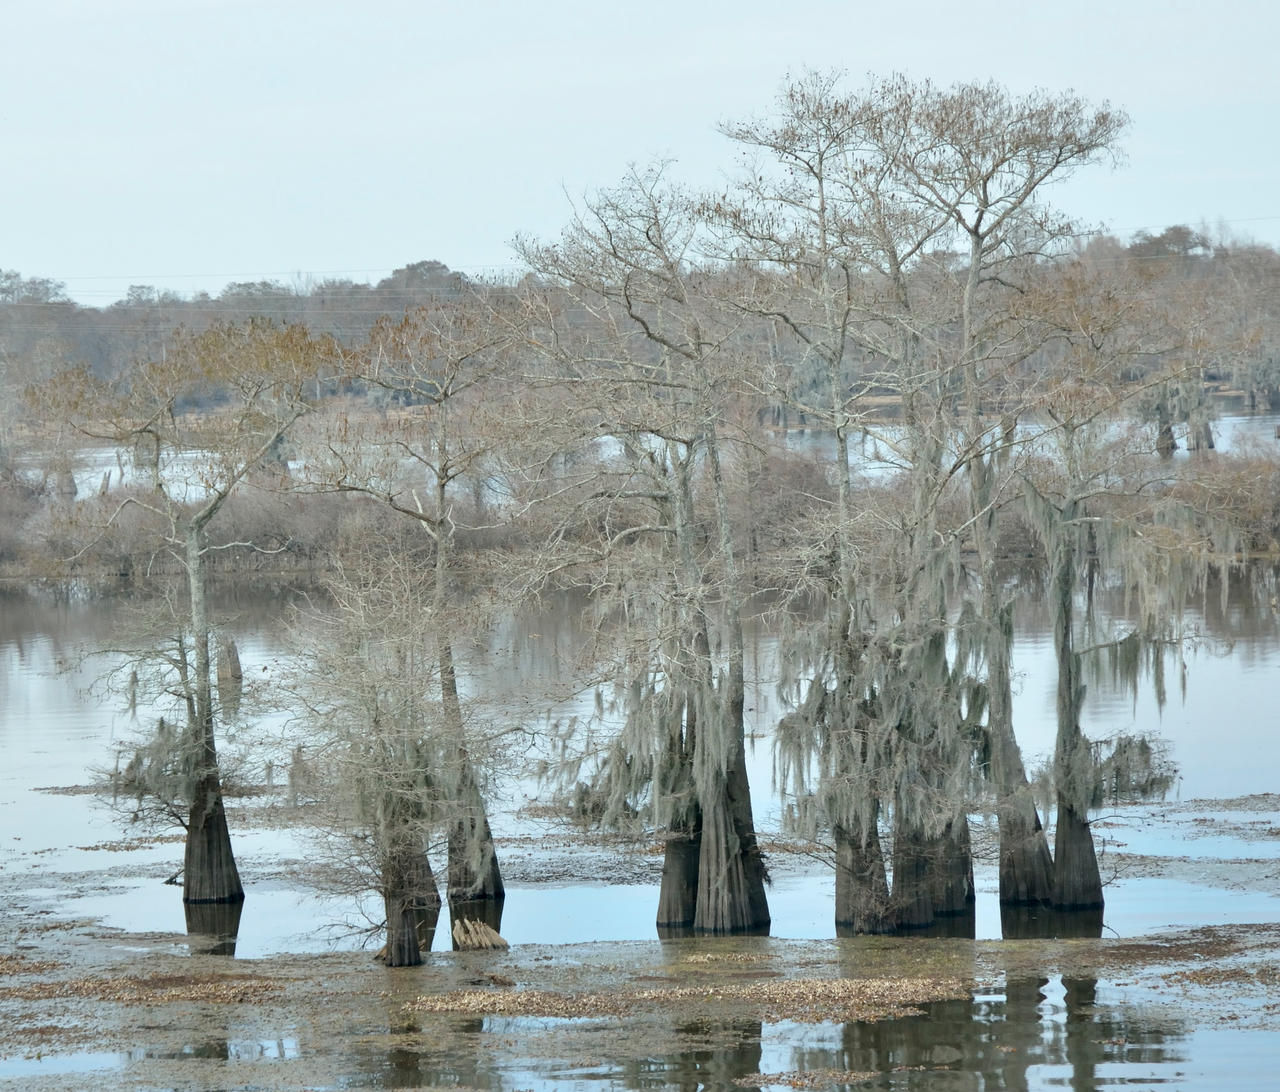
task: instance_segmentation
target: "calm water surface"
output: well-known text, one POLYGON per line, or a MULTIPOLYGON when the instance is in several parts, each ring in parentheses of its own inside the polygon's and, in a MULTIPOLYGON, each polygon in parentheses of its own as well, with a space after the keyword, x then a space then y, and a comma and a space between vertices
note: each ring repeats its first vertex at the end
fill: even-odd
MULTIPOLYGON (((509 1052, 491 1064, 473 1050, 454 1056, 406 1051, 355 1057, 338 1087, 406 1088, 461 1083, 480 1088, 720 1087, 756 1072, 826 1069, 882 1072, 872 1089, 1104 1088, 1119 1085, 1196 1089, 1275 1087, 1263 1064, 1277 1047, 1269 1035, 1182 1026, 1125 1005, 1122 993, 1104 982, 1043 977, 965 1002, 933 1006, 921 1017, 873 1025, 744 1024, 729 1037, 739 1045, 715 1051, 682 1050, 642 1060, 602 1058, 598 1071, 584 1072, 577 1058, 550 1074, 544 1061, 525 1069, 509 1052)), ((127 931, 184 931, 179 892, 160 883, 181 861, 180 844, 160 843, 121 855, 116 844, 130 832, 88 795, 42 792, 43 787, 85 785, 90 767, 111 765, 114 744, 136 727, 128 712, 90 691, 101 664, 79 662, 84 650, 109 646, 121 621, 119 604, 49 605, 0 594, 0 871, 66 917, 90 917, 127 931)), ((1158 730, 1182 771, 1176 792, 1184 798, 1231 797, 1278 790, 1274 710, 1280 661, 1280 617, 1265 601, 1234 594, 1224 606, 1213 596, 1195 619, 1208 639, 1189 653, 1185 701, 1173 674, 1163 710, 1146 688, 1136 697, 1099 680, 1092 683, 1086 705, 1086 731, 1093 736, 1158 730)), ((514 945, 649 940, 657 897, 655 884, 510 885, 502 932, 514 945)), ((488 646, 469 653, 473 686, 490 693, 519 695, 533 724, 551 703, 559 717, 577 706, 557 685, 581 640, 570 612, 524 621, 509 619, 498 626, 488 646)), ((1138 936, 1172 926, 1278 920, 1280 899, 1165 879, 1121 879, 1108 889, 1107 935, 1138 936)), ((350 900, 321 901, 286 868, 264 870, 250 885, 237 950, 241 958, 318 949, 335 943, 331 932, 297 932, 299 920, 342 921, 358 911, 350 900)), ((1056 678, 1046 617, 1029 603, 1019 617, 1015 721, 1029 764, 1052 753, 1056 678)), ((1280 842, 1212 835, 1184 840, 1154 806, 1127 809, 1103 830, 1130 852, 1212 858, 1277 858, 1280 842)), ((773 793, 768 729, 782 712, 770 676, 777 641, 763 632, 753 639, 751 778, 762 828, 776 827, 783 806, 773 793)), ((770 895, 775 937, 830 938, 834 881, 817 868, 780 871, 770 895)), ((269 683, 282 651, 279 604, 239 603, 229 615, 247 673, 269 683)), ((193 1056, 291 1059, 308 1049, 283 1029, 279 1038, 238 1037, 230 1034, 188 1047, 193 1056)), ((0 1060, 0 1077, 125 1068, 141 1054, 0 1060)), ((232 831, 243 860, 304 860, 311 851, 300 832, 232 831)), ((528 832, 517 811, 538 786, 513 777, 493 820, 498 837, 528 832)), ((979 867, 978 937, 1001 936, 994 874, 979 867)), ((487 1019, 471 1030, 508 1040, 539 1032, 539 1021, 487 1019)), ((447 924, 435 942, 447 944, 447 924)))
POLYGON ((456 1019, 450 1048, 413 1047, 416 1024, 396 1026, 402 1047, 361 1046, 358 1038, 335 1059, 332 1044, 313 1043, 288 1033, 272 1038, 238 1033, 232 1018, 221 1032, 166 1052, 146 1049, 30 1059, 0 1059, 0 1080, 60 1074, 90 1074, 110 1084, 128 1084, 130 1069, 148 1062, 208 1059, 230 1063, 224 1071, 234 1081, 237 1063, 286 1063, 324 1054, 337 1077, 307 1085, 314 1089, 460 1087, 479 1089, 712 1089, 789 1087, 786 1074, 829 1070, 831 1087, 907 1092, 1069 1089, 1084 1092, 1116 1087, 1181 1089, 1189 1092, 1274 1089, 1274 1036, 1230 1029, 1206 1029, 1126 1003, 1118 992, 1092 978, 1052 976, 1013 981, 969 1000, 938 1003, 924 1007, 921 1015, 877 1023, 807 1024, 742 1020, 710 1024, 672 1019, 668 1031, 670 1050, 633 1057, 610 1047, 606 1024, 589 1056, 523 1057, 520 1044, 558 1035, 569 1021, 502 1017, 456 1019), (846 1085, 838 1074, 878 1074, 846 1085))
MULTIPOLYGON (((106 848, 131 832, 90 796, 40 792, 40 788, 86 784, 90 768, 111 766, 115 744, 138 727, 126 709, 90 690, 103 662, 79 660, 84 650, 110 645, 122 607, 111 602, 51 606, 8 595, 0 599, 0 852, 0 868, 28 870, 38 888, 40 874, 107 868, 117 850, 106 848)), ((1174 792, 1185 798, 1233 797, 1277 790, 1273 704, 1280 661, 1280 619, 1272 608, 1241 596, 1222 609, 1215 597, 1206 603, 1200 626, 1212 639, 1189 653, 1185 701, 1174 684, 1162 711, 1146 687, 1135 697, 1095 681, 1086 704, 1087 731, 1096 737, 1138 729, 1165 737, 1182 774, 1174 792)), ((655 885, 592 886, 586 901, 548 883, 512 893, 503 932, 513 941, 540 943, 639 939, 651 936, 655 885)), ((554 685, 581 639, 569 614, 499 625, 489 646, 471 652, 473 684, 491 695, 517 694, 533 724, 544 722, 547 709, 530 695, 545 694, 561 717, 589 700, 556 699, 554 685)), ((1056 675, 1046 617, 1031 604, 1019 618, 1015 720, 1029 767, 1053 752, 1056 675)), ((750 769, 759 824, 766 831, 778 828, 782 804, 774 794, 768 729, 782 712, 771 678, 776 639, 756 633, 750 653, 756 676, 748 700, 752 734, 750 769)), ((834 879, 823 869, 780 872, 771 895, 775 936, 829 937, 834 879)), ((1212 857, 1280 856, 1276 840, 1242 843, 1204 837, 1171 843, 1169 833, 1149 821, 1162 807, 1126 808, 1104 829, 1129 851, 1212 857)), ((292 919, 299 892, 286 875, 258 884, 243 922, 240 951, 251 955, 328 943, 328 936, 297 937, 292 919)), ((136 899, 134 884, 120 887, 83 894, 68 913, 99 915, 124 929, 182 929, 178 899, 136 899)), ((1127 935, 1194 919, 1191 890, 1178 902, 1150 898, 1153 881, 1134 881, 1110 893, 1108 924, 1127 935)), ((279 625, 282 608, 258 601, 236 606, 232 623, 247 675, 269 681, 283 651, 279 625)), ((238 854, 304 859, 310 851, 304 834, 277 831, 234 831, 238 854)), ((531 832, 515 813, 539 787, 517 777, 507 780, 493 820, 499 836, 531 832)), ((1221 913, 1203 910, 1204 920, 1269 920, 1272 901, 1242 892, 1219 895, 1221 913)), ((181 846, 164 843, 130 853, 130 864, 178 867, 181 846)), ((978 937, 999 937, 998 909, 992 899, 979 899, 978 937)), ((979 875, 979 887, 994 891, 994 876, 979 875)))

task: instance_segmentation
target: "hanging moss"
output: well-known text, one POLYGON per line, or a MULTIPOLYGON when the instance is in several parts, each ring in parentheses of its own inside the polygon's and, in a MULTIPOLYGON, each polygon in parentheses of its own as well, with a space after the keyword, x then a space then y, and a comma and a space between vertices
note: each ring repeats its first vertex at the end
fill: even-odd
POLYGON ((1177 767, 1171 760, 1165 743, 1146 736, 1121 735, 1111 739, 1092 743, 1092 758, 1094 769, 1094 798, 1091 806, 1164 799, 1179 775, 1177 767))

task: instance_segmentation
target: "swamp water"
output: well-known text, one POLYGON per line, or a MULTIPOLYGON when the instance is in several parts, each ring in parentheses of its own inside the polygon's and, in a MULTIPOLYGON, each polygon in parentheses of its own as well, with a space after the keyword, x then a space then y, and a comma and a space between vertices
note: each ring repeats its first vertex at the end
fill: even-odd
MULTIPOLYGON (((223 1027, 184 1037, 180 1026, 153 1037, 130 1032, 114 1051, 56 1052, 37 1058, 28 1044, 9 1044, 0 1024, 0 1080, 47 1087, 750 1087, 753 1074, 775 1074, 756 1086, 840 1087, 862 1073, 868 1088, 1273 1088, 1274 1014, 1249 1031, 1180 1014, 1151 983, 1136 986, 1124 976, 1055 971, 1052 962, 997 971, 971 1000, 929 1004, 920 1015, 881 1022, 635 1021, 649 1034, 619 1033, 617 1022, 518 1016, 418 1017, 407 1027, 386 992, 408 998, 435 974, 471 981, 475 956, 439 950, 450 945, 445 917, 426 967, 407 972, 370 971, 358 937, 322 926, 360 921, 360 905, 316 893, 305 875, 312 850, 305 832, 288 824, 284 794, 262 799, 247 830, 231 815, 247 895, 234 970, 297 964, 313 952, 317 975, 337 959, 345 974, 358 974, 373 995, 355 1007, 354 1022, 320 1041, 294 1016, 265 1028, 261 1019, 220 1012, 223 1027)), ((1275 799, 1278 746, 1273 708, 1280 664, 1280 617, 1263 602, 1206 600, 1199 621, 1205 640, 1189 656, 1185 700, 1175 680, 1163 711, 1146 691, 1137 697, 1094 681, 1086 707, 1086 732, 1158 731, 1168 742, 1182 775, 1168 804, 1126 806, 1098 818, 1096 831, 1109 842, 1102 866, 1114 881, 1108 886, 1104 938, 1146 937, 1175 929, 1280 922, 1280 814, 1275 799), (1176 859, 1177 867, 1152 867, 1151 861, 1176 859)), ((86 785, 88 768, 113 762, 113 744, 131 732, 131 716, 86 692, 99 667, 77 664, 81 651, 111 646, 119 609, 108 603, 46 606, 18 597, 0 597, 0 905, 15 949, 33 920, 58 929, 90 921, 126 966, 135 949, 138 962, 188 957, 179 889, 163 885, 182 861, 180 841, 138 838, 85 792, 45 791, 86 785)), ((530 969, 521 987, 555 965, 620 967, 653 959, 653 952, 730 952, 741 942, 658 942, 653 937, 660 857, 620 851, 532 819, 537 785, 513 776, 493 817, 508 887, 502 933, 513 944, 508 958, 475 965, 510 974, 513 960, 530 969)), ((770 895, 774 940, 753 941, 769 959, 789 963, 793 945, 819 944, 824 956, 861 964, 869 945, 895 944, 906 962, 935 949, 986 950, 970 941, 825 941, 832 935, 833 878, 822 865, 792 854, 774 854, 770 895)), ((571 616, 504 622, 488 647, 471 652, 473 675, 487 687, 528 695, 531 680, 556 678, 579 640, 571 616)), ((1055 683, 1051 636, 1032 605, 1019 620, 1015 722, 1030 767, 1052 751, 1055 683)), ((771 684, 760 681, 748 695, 757 815, 767 841, 778 824, 782 806, 772 793, 769 728, 781 712, 771 684)), ((259 602, 238 607, 232 625, 247 673, 270 680, 279 652, 278 611, 259 602)), ((1003 935, 991 862, 978 862, 975 933, 980 943, 1003 935)), ((767 679, 774 647, 770 634, 756 634, 750 650, 758 679, 767 679)), ((0 1020, 9 1020, 0 974, 0 1020)))

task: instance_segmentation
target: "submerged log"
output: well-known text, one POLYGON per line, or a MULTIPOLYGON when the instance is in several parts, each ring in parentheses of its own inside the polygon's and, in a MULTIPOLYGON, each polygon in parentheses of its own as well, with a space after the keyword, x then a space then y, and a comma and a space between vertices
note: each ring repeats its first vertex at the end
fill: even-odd
POLYGON ((473 919, 460 919, 454 923, 452 933, 455 949, 460 950, 505 950, 509 948, 508 942, 492 928, 483 922, 473 919))

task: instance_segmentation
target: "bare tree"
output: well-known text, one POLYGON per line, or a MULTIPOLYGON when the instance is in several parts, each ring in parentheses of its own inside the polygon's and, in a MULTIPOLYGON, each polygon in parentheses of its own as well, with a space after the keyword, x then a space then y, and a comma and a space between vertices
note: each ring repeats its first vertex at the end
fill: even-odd
POLYGON ((312 487, 373 496, 423 529, 429 544, 432 628, 422 633, 437 669, 433 679, 445 724, 452 733, 460 779, 451 798, 456 804, 448 835, 448 882, 450 903, 502 903, 505 893, 480 782, 469 763, 459 690, 455 644, 483 627, 485 586, 466 588, 457 536, 497 516, 490 507, 495 448, 503 444, 504 426, 494 407, 504 382, 506 328, 490 312, 500 302, 471 293, 417 307, 398 320, 385 317, 374 326, 359 369, 359 377, 384 406, 381 412, 332 413, 312 440, 307 471, 312 487))
MULTIPOLYGON (((377 891, 385 907, 385 961, 389 967, 417 965, 432 941, 441 903, 429 857, 433 847, 452 843, 461 816, 475 822, 476 770, 488 771, 495 746, 487 723, 468 716, 455 691, 442 684, 441 675, 449 668, 437 653, 436 632, 453 624, 440 610, 433 586, 420 580, 416 563, 392 548, 371 546, 338 568, 326 585, 331 603, 301 619, 296 629, 300 649, 292 675, 290 704, 299 712, 295 725, 318 783, 313 789, 331 880, 346 893, 377 891)), ((459 903, 450 897, 457 921, 459 903)))
MULTIPOLYGON (((1101 655, 1111 658, 1121 680, 1134 687, 1144 666, 1154 670, 1158 694, 1165 647, 1177 647, 1177 629, 1193 587, 1201 587, 1213 551, 1205 537, 1221 533, 1221 525, 1189 513, 1173 489, 1168 465, 1156 459, 1156 446, 1125 414, 1152 389, 1177 378, 1176 372, 1158 371, 1145 361, 1151 340, 1143 318, 1150 313, 1140 295, 1127 291, 1122 269, 1100 270, 1084 260, 1064 264, 1032 304, 1052 336, 1041 347, 1035 396, 1037 427, 1031 446, 1033 456, 1018 467, 1024 510, 1043 547, 1046 566, 1045 586, 1057 663, 1057 731, 1052 770, 1056 805, 1052 906, 1065 911, 1100 909, 1105 901, 1088 812, 1103 801, 1100 748, 1082 732, 1086 668, 1101 655), (1137 621, 1118 634, 1104 623, 1096 589, 1106 580, 1120 581, 1137 603, 1137 621)), ((1132 748, 1125 746, 1103 763, 1128 762, 1132 748)))
POLYGON ((554 284, 565 306, 543 328, 542 348, 553 360, 573 409, 579 451, 605 444, 614 450, 577 494, 580 506, 573 518, 602 530, 565 562, 596 573, 595 590, 632 627, 625 659, 624 727, 604 768, 606 796, 618 802, 646 795, 650 819, 667 837, 658 915, 659 930, 731 933, 762 931, 769 927, 764 860, 758 846, 745 763, 743 613, 746 589, 726 485, 726 409, 741 381, 735 321, 705 288, 710 273, 698 263, 699 219, 694 201, 665 182, 661 168, 631 172, 620 186, 585 201, 556 245, 520 244, 521 253, 535 273, 554 284))
POLYGON ((926 924, 935 912, 956 912, 973 898, 968 866, 949 863, 967 853, 963 801, 943 790, 965 763, 967 727, 975 718, 963 680, 965 637, 945 668, 947 619, 946 571, 956 567, 955 547, 962 537, 976 546, 980 599, 962 620, 980 634, 986 662, 987 726, 1001 798, 1005 899, 1048 898, 1048 855, 1013 738, 1009 712, 1009 608, 996 574, 996 512, 1011 479, 1009 460, 1020 402, 1011 378, 1043 337, 1016 304, 1021 285, 1073 232, 1035 203, 1044 185, 1109 152, 1124 117, 1069 96, 1013 98, 995 85, 962 85, 945 91, 893 77, 856 94, 845 93, 834 76, 810 75, 784 88, 776 119, 725 126, 728 136, 767 159, 753 166, 739 192, 712 204, 724 227, 724 255, 781 274, 739 305, 784 326, 795 348, 776 373, 780 394, 832 429, 836 438, 836 615, 829 626, 833 659, 816 661, 815 684, 826 692, 802 700, 797 712, 825 719, 822 754, 847 756, 825 773, 837 850, 837 923, 857 931, 882 928, 884 887, 876 836, 880 792, 891 802, 895 834, 893 919, 901 927, 926 924), (875 578, 854 584, 849 431, 874 432, 912 498, 896 510, 897 557, 875 578), (945 526, 938 511, 961 476, 968 480, 969 518, 945 526), (874 427, 872 394, 893 394, 902 412, 891 428, 874 427), (868 763, 903 770, 891 792, 868 775, 868 763), (901 762, 903 754, 932 752, 935 769, 901 762), (885 633, 892 630, 889 656, 866 634, 885 633), (922 799, 915 788, 932 778, 934 786, 922 799), (879 618, 870 604, 888 591, 879 618), (870 742, 879 720, 883 743, 870 742))
MULTIPOLYGON (((182 630, 173 664, 188 713, 181 744, 193 756, 182 802, 186 817, 183 900, 190 904, 238 902, 244 898, 227 827, 219 772, 207 585, 210 527, 230 496, 245 485, 310 405, 306 393, 318 372, 335 365, 336 346, 301 329, 256 321, 240 326, 218 326, 196 336, 179 332, 157 357, 140 363, 127 378, 112 384, 81 371, 62 375, 39 395, 41 407, 53 417, 70 423, 81 435, 121 446, 146 467, 146 486, 127 492, 114 508, 112 521, 131 506, 148 511, 158 521, 165 548, 181 565, 188 588, 182 630), (215 399, 219 408, 196 413, 190 404, 215 399)), ((250 548, 250 543, 230 543, 218 548, 250 548)))
POLYGON ((1038 93, 1016 99, 994 84, 961 86, 947 91, 898 85, 898 95, 913 99, 912 124, 904 141, 894 146, 897 176, 910 201, 942 218, 944 238, 955 238, 965 261, 960 271, 960 328, 956 355, 963 379, 965 413, 958 425, 967 462, 972 528, 981 591, 980 614, 986 623, 988 726, 1001 829, 1001 899, 1005 902, 1045 901, 1047 854, 1012 731, 1009 660, 1011 603, 1003 596, 997 570, 997 516, 1001 499, 1009 494, 1011 448, 1020 410, 1028 401, 1016 382, 1017 370, 1050 334, 1021 304, 1051 259, 1061 256, 1077 230, 1043 203, 1046 189, 1086 165, 1111 157, 1127 119, 1104 104, 1096 107, 1075 96, 1038 93))
POLYGON ((924 842, 944 836, 950 817, 940 819, 938 786, 925 788, 961 757, 954 746, 961 721, 959 678, 946 663, 944 571, 952 548, 938 536, 937 507, 956 468, 947 457, 944 409, 950 372, 923 333, 938 324, 933 297, 916 287, 942 225, 898 200, 890 181, 893 163, 878 155, 872 139, 885 122, 873 104, 840 94, 836 78, 812 75, 784 88, 776 118, 724 127, 729 137, 761 156, 738 191, 712 204, 726 258, 757 272, 750 293, 735 296, 736 306, 779 327, 782 338, 772 371, 773 397, 796 406, 806 419, 830 428, 835 438, 835 504, 826 523, 813 528, 830 545, 829 618, 794 663, 801 696, 781 741, 792 750, 781 766, 796 775, 800 799, 819 802, 836 842, 838 928, 860 933, 933 920, 932 878, 918 864, 936 855, 924 842), (850 440, 868 437, 907 483, 903 501, 876 512, 858 510, 850 440), (892 908, 878 833, 883 807, 893 816, 897 860, 892 908), (903 408, 893 428, 877 428, 876 408, 891 398, 903 408), (819 778, 816 797, 802 792, 813 773, 819 778), (902 757, 929 753, 929 760, 903 765, 902 757), (883 531, 868 537, 869 523, 882 523, 883 531))

